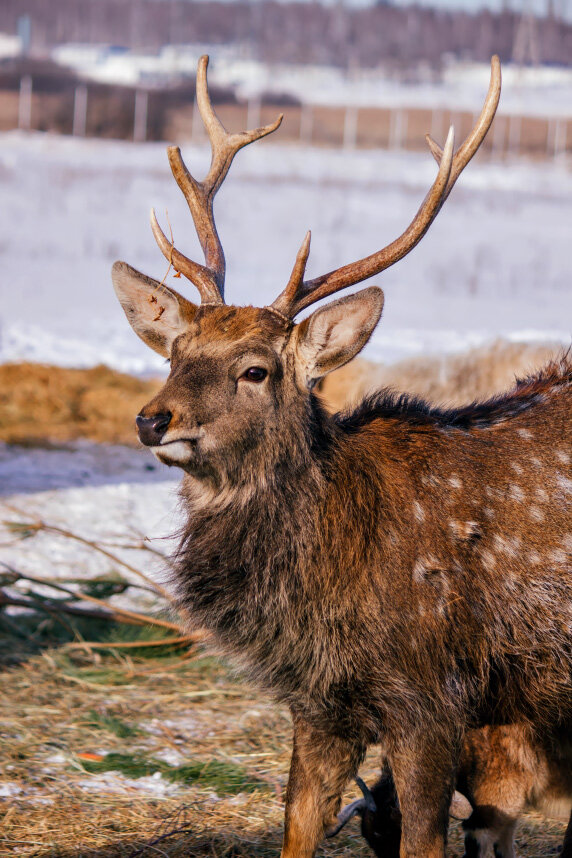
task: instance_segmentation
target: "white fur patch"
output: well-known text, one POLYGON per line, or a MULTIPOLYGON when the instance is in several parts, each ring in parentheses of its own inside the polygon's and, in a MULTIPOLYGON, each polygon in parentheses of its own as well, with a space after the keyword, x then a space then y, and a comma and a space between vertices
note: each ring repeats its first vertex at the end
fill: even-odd
POLYGON ((184 441, 176 441, 169 443, 150 448, 154 455, 161 461, 167 464, 175 464, 188 462, 190 455, 190 450, 188 444, 184 441))

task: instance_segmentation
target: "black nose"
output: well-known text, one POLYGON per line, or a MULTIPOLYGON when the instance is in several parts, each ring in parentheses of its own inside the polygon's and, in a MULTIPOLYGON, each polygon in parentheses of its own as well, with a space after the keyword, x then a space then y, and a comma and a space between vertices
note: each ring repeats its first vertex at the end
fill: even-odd
POLYGON ((146 417, 140 414, 136 418, 136 423, 140 440, 144 444, 148 446, 158 446, 169 425, 172 418, 172 413, 168 412, 154 415, 150 417, 146 417))

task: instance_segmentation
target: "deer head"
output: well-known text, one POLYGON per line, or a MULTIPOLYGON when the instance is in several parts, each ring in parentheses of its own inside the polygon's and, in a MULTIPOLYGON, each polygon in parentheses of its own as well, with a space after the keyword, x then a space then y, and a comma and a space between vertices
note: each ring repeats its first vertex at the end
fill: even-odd
POLYGON ((197 102, 212 145, 212 161, 207 177, 200 183, 190 175, 176 146, 167 149, 173 175, 187 200, 205 257, 205 266, 189 259, 173 246, 151 212, 152 230, 159 247, 172 266, 198 289, 202 303, 196 305, 174 290, 121 262, 114 263, 112 277, 116 293, 134 330, 145 343, 170 360, 171 372, 162 390, 136 417, 140 440, 164 463, 178 466, 198 477, 227 480, 246 467, 251 453, 264 445, 265 455, 293 455, 293 436, 300 431, 300 418, 310 410, 314 401, 310 391, 320 378, 351 360, 365 346, 381 316, 384 300, 382 290, 372 286, 321 307, 297 324, 294 317, 313 303, 383 271, 410 252, 426 233, 465 166, 480 146, 494 117, 500 94, 500 63, 493 57, 489 92, 476 126, 455 154, 452 127, 442 150, 428 135, 428 145, 439 166, 435 180, 410 225, 393 243, 371 255, 308 281, 303 278, 310 248, 310 232, 304 238, 287 285, 271 305, 262 308, 229 306, 224 303, 225 259, 213 216, 213 199, 240 148, 277 130, 283 116, 264 128, 229 135, 214 112, 207 89, 207 56, 199 60, 197 76, 197 102), (283 437, 288 425, 293 428, 287 444, 283 437))

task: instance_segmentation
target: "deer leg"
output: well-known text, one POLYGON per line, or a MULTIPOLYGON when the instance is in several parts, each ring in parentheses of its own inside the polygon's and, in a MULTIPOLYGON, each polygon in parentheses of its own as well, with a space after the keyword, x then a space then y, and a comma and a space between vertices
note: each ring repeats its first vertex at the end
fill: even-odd
POLYGON ((318 844, 329 827, 336 825, 336 815, 340 809, 342 792, 349 779, 356 774, 365 752, 364 748, 339 737, 325 734, 311 727, 302 717, 294 716, 294 744, 286 796, 285 829, 281 858, 312 858, 318 844))
POLYGON ((410 736, 390 754, 390 759, 402 817, 402 828, 400 858, 445 858, 449 808, 454 788, 457 759, 459 744, 456 737, 438 737, 429 732, 424 736, 410 736))

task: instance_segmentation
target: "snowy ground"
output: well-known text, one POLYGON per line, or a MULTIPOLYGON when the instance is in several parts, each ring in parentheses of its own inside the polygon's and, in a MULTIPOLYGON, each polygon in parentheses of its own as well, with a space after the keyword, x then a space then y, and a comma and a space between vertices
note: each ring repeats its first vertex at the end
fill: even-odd
MULTIPOLYGON (((146 216, 153 205, 164 225, 167 206, 176 244, 187 254, 202 259, 186 205, 169 173, 164 146, 15 134, 0 135, 0 257, 2 268, 0 315, 0 360, 30 359, 80 367, 101 362, 136 373, 163 370, 162 360, 145 348, 130 331, 113 294, 108 271, 118 257, 161 279, 166 267, 150 233, 146 216)), ((513 339, 569 341, 572 315, 572 291, 569 285, 569 250, 572 215, 572 172, 569 164, 481 163, 470 164, 426 238, 407 259, 373 280, 385 288, 386 304, 383 320, 365 355, 387 361, 419 353, 468 348, 500 335, 513 339)), ((314 230, 309 272, 311 277, 371 252, 393 239, 410 221, 436 172, 430 154, 390 152, 346 152, 288 147, 264 141, 240 153, 217 201, 216 216, 228 260, 227 297, 234 303, 268 302, 282 289, 306 229, 314 230)), ((187 146, 184 152, 192 171, 200 176, 208 164, 208 151, 187 146)))
MULTIPOLYGON (((136 373, 164 372, 164 363, 134 337, 113 294, 108 272, 118 257, 161 279, 166 267, 147 226, 147 212, 153 204, 164 224, 167 205, 177 245, 191 256, 201 259, 188 211, 169 173, 163 146, 14 134, 0 135, 0 254, 2 275, 0 301, 0 361, 28 359, 83 367, 101 362, 136 373)), ((386 361, 417 354, 467 348, 493 338, 570 341, 572 302, 569 264, 572 215, 572 172, 566 163, 535 165, 523 162, 497 164, 480 161, 469 166, 427 237, 407 259, 374 280, 385 287, 387 309, 365 356, 386 361)), ((431 155, 390 152, 342 152, 289 147, 263 142, 240 153, 217 202, 217 221, 228 258, 228 300, 237 303, 266 303, 283 288, 305 230, 313 228, 313 244, 309 271, 310 277, 369 253, 393 239, 410 221, 436 172, 431 155)), ((4 448, 0 451, 0 481, 4 507, 0 519, 36 514, 52 523, 65 524, 88 538, 122 540, 141 533, 162 539, 176 530, 176 474, 159 467, 150 457, 117 450, 97 451, 85 444, 77 450, 27 452, 4 448)), ((2 559, 34 574, 67 575, 106 571, 102 559, 59 537, 43 535, 21 542, 4 531, 0 536, 2 559)), ((208 164, 208 152, 188 147, 183 154, 199 177, 208 164)))

